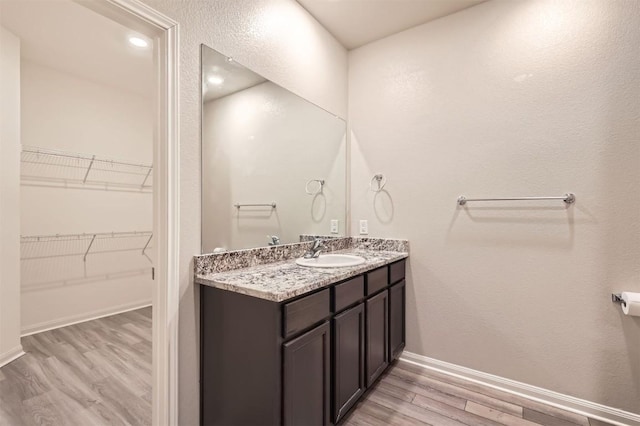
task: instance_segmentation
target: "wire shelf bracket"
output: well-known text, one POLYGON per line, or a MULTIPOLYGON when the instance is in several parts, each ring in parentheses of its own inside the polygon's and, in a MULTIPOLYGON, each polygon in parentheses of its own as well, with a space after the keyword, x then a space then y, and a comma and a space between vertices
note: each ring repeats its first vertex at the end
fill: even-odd
POLYGON ((88 255, 91 248, 95 240, 97 235, 95 234, 94 234, 85 252, 83 257, 83 261, 86 262, 87 255, 88 255))

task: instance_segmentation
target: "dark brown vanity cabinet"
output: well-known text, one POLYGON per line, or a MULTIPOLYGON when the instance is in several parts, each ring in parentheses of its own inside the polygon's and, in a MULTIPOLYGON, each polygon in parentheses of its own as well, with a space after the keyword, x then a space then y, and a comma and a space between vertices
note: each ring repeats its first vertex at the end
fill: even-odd
POLYGON ((333 395, 334 409, 333 421, 336 422, 343 417, 358 400, 365 390, 365 373, 364 369, 365 355, 365 304, 361 303, 335 316, 333 321, 334 339, 333 351, 334 355, 333 395))
POLYGON ((386 290, 370 298, 366 302, 366 335, 367 347, 366 366, 367 378, 366 383, 367 387, 371 386, 389 364, 389 346, 388 319, 389 321, 388 291, 386 290))
POLYGON ((283 383, 284 425, 291 426, 299 425, 320 426, 330 424, 330 325, 328 321, 321 325, 283 345, 283 383))
POLYGON ((399 357, 405 347, 406 335, 405 313, 406 299, 406 288, 405 281, 403 278, 401 281, 391 286, 389 290, 389 348, 390 350, 389 357, 392 362, 399 357))
POLYGON ((404 347, 405 261, 401 260, 307 294, 280 303, 206 286, 201 286, 201 421, 203 425, 284 425, 288 426, 327 425, 338 423, 404 347))

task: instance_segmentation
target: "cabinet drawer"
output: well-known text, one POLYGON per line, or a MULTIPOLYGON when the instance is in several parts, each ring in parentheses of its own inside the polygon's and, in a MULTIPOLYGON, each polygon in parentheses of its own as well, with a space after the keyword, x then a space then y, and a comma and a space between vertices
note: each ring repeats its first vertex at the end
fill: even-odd
POLYGON ((390 265, 389 270, 390 277, 389 282, 393 284, 400 281, 405 278, 405 267, 406 261, 402 260, 397 262, 390 265))
POLYGON ((335 286, 334 293, 334 312, 338 312, 364 298, 364 276, 361 275, 343 283, 335 286))
POLYGON ((388 267, 386 266, 381 268, 377 269, 366 274, 366 279, 367 295, 370 295, 374 293, 387 287, 389 283, 388 276, 388 267))
POLYGON ((330 290, 326 289, 314 294, 284 305, 284 322, 283 337, 286 339, 307 328, 329 317, 330 315, 330 290))

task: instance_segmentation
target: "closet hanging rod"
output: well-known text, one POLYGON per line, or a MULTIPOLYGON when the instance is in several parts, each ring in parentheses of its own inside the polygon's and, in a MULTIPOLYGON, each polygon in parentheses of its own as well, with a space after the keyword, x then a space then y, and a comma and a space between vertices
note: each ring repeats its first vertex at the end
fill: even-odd
POLYGON ((568 204, 574 203, 576 199, 575 194, 571 193, 567 193, 562 196, 536 197, 518 197, 496 198, 467 198, 463 196, 458 197, 457 201, 458 205, 463 206, 468 202, 483 201, 528 201, 551 200, 561 200, 568 204))
POLYGON ((66 152, 51 150, 28 146, 22 146, 22 152, 38 155, 59 157, 90 161, 135 167, 146 168, 152 168, 152 165, 139 163, 136 163, 120 160, 106 158, 101 158, 98 156, 79 153, 66 152))
POLYGON ((78 239, 113 238, 130 238, 147 236, 148 237, 152 236, 152 231, 126 231, 124 232, 114 232, 92 233, 64 234, 35 235, 21 236, 22 242, 37 242, 41 240, 52 240, 65 239, 69 240, 78 239))
MULTIPOLYGON (((106 160, 101 160, 97 158, 93 160, 89 159, 82 159, 90 164, 87 166, 83 166, 67 164, 57 164, 44 161, 34 161, 22 158, 21 163, 24 164, 32 164, 63 167, 68 168, 85 170, 86 176, 90 170, 93 171, 109 172, 123 174, 127 174, 137 176, 145 176, 144 184, 152 171, 152 166, 146 165, 131 165, 124 163, 117 163, 106 160), (130 170, 115 170, 112 166, 116 166, 129 169, 130 170), (93 165, 93 163, 102 163, 99 165, 93 165), (137 171, 130 171, 133 169, 137 171)), ((86 182, 84 178, 79 180, 86 184, 86 182)))
MULTIPOLYGON (((153 231, 126 231, 122 232, 113 232, 70 234, 38 235, 30 236, 21 236, 21 243, 61 242, 73 243, 82 242, 87 245, 82 253, 73 253, 83 255, 83 260, 85 263, 96 240, 105 239, 134 238, 139 238, 143 237, 147 238, 143 248, 142 246, 141 254, 146 257, 149 261, 153 263, 152 259, 147 255, 146 251, 150 246, 153 235, 153 231)), ((138 246, 127 250, 141 250, 138 246)), ((97 253, 104 253, 104 251, 98 251, 97 253)))
POLYGON ((243 204, 237 203, 233 206, 239 209, 242 207, 267 207, 276 208, 276 202, 272 202, 272 203, 251 204, 243 204))

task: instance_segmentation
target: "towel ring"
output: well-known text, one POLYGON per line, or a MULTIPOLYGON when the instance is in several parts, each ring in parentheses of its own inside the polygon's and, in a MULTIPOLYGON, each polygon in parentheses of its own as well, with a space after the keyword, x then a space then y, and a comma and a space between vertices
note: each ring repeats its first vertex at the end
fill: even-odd
POLYGON ((386 177, 382 174, 375 174, 372 178, 370 182, 370 190, 374 192, 380 192, 385 186, 387 182, 387 181, 386 177), (377 183, 377 188, 374 188, 373 184, 375 180, 377 183))
POLYGON ((312 179, 306 182, 305 189, 306 194, 311 195, 316 195, 322 193, 324 184, 325 184, 325 180, 321 179, 312 179), (318 186, 317 190, 313 191, 309 189, 309 185, 314 182, 318 182, 318 186))

